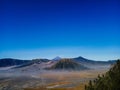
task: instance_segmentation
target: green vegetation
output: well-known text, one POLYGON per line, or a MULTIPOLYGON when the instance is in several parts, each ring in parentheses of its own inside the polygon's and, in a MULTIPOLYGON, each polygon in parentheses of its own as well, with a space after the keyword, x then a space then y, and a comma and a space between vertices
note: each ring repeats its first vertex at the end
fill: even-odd
POLYGON ((88 85, 85 85, 85 90, 120 90, 120 60, 118 60, 114 66, 104 75, 98 75, 98 78, 93 81, 89 81, 88 85))
POLYGON ((82 70, 89 69, 85 67, 79 63, 76 62, 71 59, 62 59, 59 61, 49 69, 65 70, 82 70))

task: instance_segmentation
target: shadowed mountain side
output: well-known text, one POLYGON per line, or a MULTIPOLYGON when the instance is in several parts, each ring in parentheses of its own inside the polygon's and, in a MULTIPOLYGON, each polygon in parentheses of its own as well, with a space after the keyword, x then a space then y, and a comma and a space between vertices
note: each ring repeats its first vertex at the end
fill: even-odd
POLYGON ((27 63, 31 62, 29 61, 31 60, 23 60, 17 59, 7 58, 3 58, 5 59, 0 59, 0 67, 5 67, 17 65, 21 65, 27 63))
POLYGON ((83 70, 88 69, 88 68, 84 66, 79 63, 76 62, 71 59, 62 59, 59 61, 51 67, 47 69, 56 70, 83 70))

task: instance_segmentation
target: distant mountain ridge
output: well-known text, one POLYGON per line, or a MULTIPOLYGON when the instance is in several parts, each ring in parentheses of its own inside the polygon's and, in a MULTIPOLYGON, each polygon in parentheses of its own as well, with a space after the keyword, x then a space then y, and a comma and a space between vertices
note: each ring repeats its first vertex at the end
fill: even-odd
MULTIPOLYGON (((35 64, 41 65, 41 63, 46 63, 45 66, 46 64, 50 66, 51 63, 51 65, 55 64, 61 60, 65 58, 58 57, 57 55, 57 57, 51 60, 47 59, 40 59, 26 60, 14 59, 10 58, 6 58, 0 59, 0 67, 5 67, 17 65, 15 66, 20 67, 24 67, 29 66, 35 64)), ((72 58, 68 58, 66 59, 70 59, 77 63, 81 63, 79 64, 87 66, 89 65, 93 65, 91 66, 96 65, 101 65, 99 64, 104 65, 109 64, 113 64, 117 61, 113 60, 109 61, 96 61, 87 59, 83 57, 79 56, 80 57, 72 58)))

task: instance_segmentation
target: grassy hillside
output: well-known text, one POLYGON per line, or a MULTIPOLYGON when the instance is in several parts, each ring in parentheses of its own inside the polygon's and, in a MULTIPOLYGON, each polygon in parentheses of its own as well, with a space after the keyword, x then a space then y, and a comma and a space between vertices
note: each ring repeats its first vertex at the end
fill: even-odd
POLYGON ((100 76, 99 74, 98 77, 98 78, 93 81, 89 81, 89 83, 86 87, 85 85, 85 90, 120 90, 120 60, 118 60, 114 66, 104 75, 100 76))

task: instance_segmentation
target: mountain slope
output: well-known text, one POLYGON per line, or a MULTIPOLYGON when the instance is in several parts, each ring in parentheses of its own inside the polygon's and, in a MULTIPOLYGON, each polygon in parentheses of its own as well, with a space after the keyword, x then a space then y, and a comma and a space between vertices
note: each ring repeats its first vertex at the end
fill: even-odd
POLYGON ((51 60, 45 59, 32 59, 34 60, 29 61, 31 62, 25 63, 14 68, 20 68, 30 66, 34 64, 39 65, 41 65, 41 63, 46 63, 50 61, 51 60))

